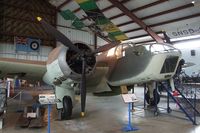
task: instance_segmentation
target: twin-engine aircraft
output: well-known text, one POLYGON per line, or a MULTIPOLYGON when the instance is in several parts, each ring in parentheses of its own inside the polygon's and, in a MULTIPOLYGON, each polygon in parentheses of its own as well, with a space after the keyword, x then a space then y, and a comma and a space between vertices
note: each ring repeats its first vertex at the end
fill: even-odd
MULTIPOLYGON (((106 77, 107 83, 111 86, 131 85, 139 83, 151 83, 154 81, 166 80, 172 78, 176 70, 182 53, 171 45, 166 43, 160 44, 137 45, 130 43, 126 43, 118 45, 105 45, 93 51, 87 44, 80 42, 72 42, 64 35, 52 26, 39 17, 37 19, 48 33, 58 41, 64 44, 57 47, 50 52, 46 65, 39 63, 30 63, 27 61, 19 60, 15 61, 10 59, 0 58, 0 76, 2 77, 9 73, 23 73, 23 79, 41 79, 48 84, 54 86, 56 96, 60 101, 57 106, 61 119, 69 119, 71 118, 73 106, 75 102, 74 98, 75 96, 75 85, 79 84, 80 88, 81 102, 81 115, 84 116, 86 99, 86 91, 88 86, 97 86, 103 77, 106 77)), ((155 88, 151 87, 149 91, 152 95, 155 88)))

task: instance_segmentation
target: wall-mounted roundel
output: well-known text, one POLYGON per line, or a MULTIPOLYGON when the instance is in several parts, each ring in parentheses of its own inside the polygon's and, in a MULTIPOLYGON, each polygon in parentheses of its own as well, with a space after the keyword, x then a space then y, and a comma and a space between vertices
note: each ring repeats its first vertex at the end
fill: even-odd
POLYGON ((38 50, 39 48, 39 43, 36 41, 34 41, 30 43, 30 48, 33 50, 38 50))

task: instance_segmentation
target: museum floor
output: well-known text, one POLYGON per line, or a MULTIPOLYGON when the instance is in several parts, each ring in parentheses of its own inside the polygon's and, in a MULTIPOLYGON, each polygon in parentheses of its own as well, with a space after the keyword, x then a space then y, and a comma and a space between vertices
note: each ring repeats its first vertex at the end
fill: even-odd
MULTIPOLYGON (((71 120, 61 121, 57 121, 57 112, 54 105, 51 115, 51 133, 119 133, 123 132, 122 129, 128 122, 127 104, 124 103, 121 96, 99 97, 91 95, 93 94, 88 94, 87 98, 86 111, 86 116, 83 118, 80 117, 80 103, 78 102, 75 106, 73 110, 73 115, 71 120)), ((175 111, 172 111, 171 114, 167 114, 165 109, 159 109, 160 113, 158 116, 154 116, 154 112, 153 109, 148 110, 148 109, 143 110, 143 89, 136 86, 135 92, 139 100, 136 104, 135 111, 132 115, 132 125, 137 127, 140 129, 134 133, 200 133, 200 125, 194 126, 190 121, 186 120, 184 114, 179 113, 175 111)), ((31 97, 30 99, 22 101, 24 102, 19 106, 18 101, 8 103, 7 116, 6 114, 5 124, 2 130, 0 130, 0 133, 47 133, 47 126, 40 128, 21 128, 16 126, 17 120, 21 113, 15 113, 17 109, 26 103, 26 104, 31 101, 31 97)), ((159 106, 166 107, 166 99, 162 98, 159 106)), ((171 107, 172 106, 178 109, 175 103, 171 103, 171 107)))

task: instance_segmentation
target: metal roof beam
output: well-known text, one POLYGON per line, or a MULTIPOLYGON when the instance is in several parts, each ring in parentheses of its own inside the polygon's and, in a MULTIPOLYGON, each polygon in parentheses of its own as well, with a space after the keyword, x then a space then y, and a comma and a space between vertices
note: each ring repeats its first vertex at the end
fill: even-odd
MULTIPOLYGON (((141 35, 130 37, 127 39, 125 40, 136 39, 144 37, 148 37, 150 35, 148 34, 144 34, 142 35, 141 35)), ((159 34, 164 33, 161 31, 155 33, 159 34)))
MULTIPOLYGON (((133 9, 130 11, 133 13, 143 9, 148 8, 152 6, 154 6, 165 2, 169 0, 158 0, 158 1, 150 3, 146 5, 133 9)), ((119 14, 109 18, 111 20, 125 15, 126 14, 123 13, 119 14)))
MULTIPOLYGON (((171 23, 184 20, 193 18, 198 17, 200 17, 200 13, 198 13, 196 14, 187 16, 180 18, 175 19, 162 22, 150 25, 148 26, 150 27, 154 27, 162 25, 171 23)), ((144 29, 142 28, 135 28, 137 29, 126 30, 128 31, 123 31, 124 33, 128 33, 138 31, 144 29)))
POLYGON ((111 3, 117 7, 129 17, 139 25, 156 41, 161 43, 164 42, 162 38, 161 38, 149 27, 143 22, 135 15, 123 5, 118 1, 114 0, 109 0, 111 3))
MULTIPOLYGON (((148 19, 159 16, 170 13, 177 11, 178 11, 188 8, 195 6, 191 3, 178 7, 172 9, 157 13, 150 15, 139 19, 143 20, 148 19)), ((135 22, 132 21, 130 21, 116 25, 119 27, 124 26, 135 22)))

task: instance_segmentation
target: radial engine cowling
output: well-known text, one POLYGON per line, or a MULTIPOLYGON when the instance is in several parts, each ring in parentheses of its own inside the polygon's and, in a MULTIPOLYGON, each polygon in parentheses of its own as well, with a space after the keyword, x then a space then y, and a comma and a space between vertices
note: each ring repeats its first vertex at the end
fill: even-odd
MULTIPOLYGON (((78 82, 79 82, 81 78, 82 68, 82 54, 71 50, 69 48, 62 45, 53 50, 49 55, 46 67, 47 67, 47 71, 43 78, 43 79, 47 84, 51 84, 58 85, 62 83, 64 81, 69 78, 78 82)), ((81 51, 86 53, 87 57, 86 58, 86 74, 89 75, 91 74, 94 69, 96 63, 96 59, 94 55, 88 54, 92 51, 90 47, 83 43, 77 42, 73 44, 78 47, 81 51)))

